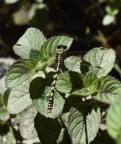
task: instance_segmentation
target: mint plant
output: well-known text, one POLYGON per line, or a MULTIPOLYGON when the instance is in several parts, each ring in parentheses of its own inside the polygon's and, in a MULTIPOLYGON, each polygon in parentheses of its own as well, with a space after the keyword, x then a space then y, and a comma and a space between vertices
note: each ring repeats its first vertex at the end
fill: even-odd
POLYGON ((57 51, 57 46, 61 44, 67 46, 66 52, 69 49, 72 43, 73 39, 66 36, 56 36, 49 39, 46 39, 44 35, 38 29, 34 28, 29 28, 22 37, 21 37, 13 48, 15 52, 21 59, 17 61, 11 66, 6 74, 6 82, 7 86, 11 89, 8 99, 7 107, 10 114, 18 114, 22 113, 22 118, 20 124, 20 130, 21 134, 24 139, 32 140, 38 137, 41 143, 50 144, 62 143, 85 144, 90 144, 94 142, 100 128, 100 124, 102 123, 102 112, 106 112, 107 108, 104 110, 102 110, 102 104, 107 106, 115 101, 119 96, 121 92, 121 85, 119 81, 115 78, 111 76, 107 76, 112 69, 115 62, 115 53, 113 49, 108 49, 101 47, 93 49, 86 53, 82 59, 76 56, 71 56, 64 59, 64 63, 62 69, 62 73, 60 73, 57 80, 56 89, 54 96, 53 108, 51 113, 47 113, 48 100, 51 90, 51 86, 55 73, 56 72, 49 67, 55 63, 55 55, 57 51))

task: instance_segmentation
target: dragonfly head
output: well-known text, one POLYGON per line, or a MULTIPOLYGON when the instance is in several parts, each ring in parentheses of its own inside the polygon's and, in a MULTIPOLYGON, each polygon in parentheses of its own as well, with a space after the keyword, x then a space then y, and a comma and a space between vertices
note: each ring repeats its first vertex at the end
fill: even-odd
POLYGON ((61 44, 57 46, 58 50, 59 53, 63 53, 67 48, 67 46, 62 44, 61 44))

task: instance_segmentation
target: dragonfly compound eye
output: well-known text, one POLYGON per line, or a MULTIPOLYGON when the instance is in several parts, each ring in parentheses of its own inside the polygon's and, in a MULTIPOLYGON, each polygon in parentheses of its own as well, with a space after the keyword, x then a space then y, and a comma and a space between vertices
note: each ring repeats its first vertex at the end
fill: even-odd
POLYGON ((57 46, 58 49, 63 48, 63 49, 67 49, 67 46, 62 44, 61 44, 57 46))

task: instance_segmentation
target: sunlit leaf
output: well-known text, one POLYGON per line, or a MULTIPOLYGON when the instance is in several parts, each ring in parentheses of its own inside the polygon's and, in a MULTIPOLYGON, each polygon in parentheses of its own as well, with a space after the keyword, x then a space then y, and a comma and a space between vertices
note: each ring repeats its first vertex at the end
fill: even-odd
POLYGON ((108 5, 107 7, 106 5, 106 12, 110 15, 116 16, 114 15, 118 14, 119 10, 115 7, 112 7, 108 5))
POLYGON ((82 72, 80 70, 80 65, 81 59, 79 57, 73 56, 71 56, 67 58, 64 60, 65 67, 70 71, 80 72, 78 73, 82 72))
POLYGON ((7 86, 10 87, 14 87, 18 86, 23 83, 23 82, 27 80, 33 75, 35 74, 31 71, 33 68, 33 64, 31 62, 27 61, 19 61, 15 63, 9 68, 9 69, 6 74, 6 78, 7 86))
MULTIPOLYGON (((89 63, 90 64, 89 69, 88 71, 91 72, 95 73, 97 76, 98 77, 106 76, 111 70, 113 68, 115 60, 115 53, 113 49, 108 49, 100 47, 101 48, 95 48, 91 50, 85 55, 83 59, 84 61, 89 63)), ((82 69, 84 65, 83 64, 82 62, 82 69)))
POLYGON ((113 15, 108 14, 106 15, 105 15, 103 19, 102 24, 105 26, 109 25, 115 22, 115 16, 113 15))
POLYGON ((98 86, 97 92, 92 95, 92 99, 93 98, 99 101, 106 103, 110 103, 115 100, 116 97, 120 94, 121 94, 121 83, 116 79, 110 76, 106 77, 103 77, 99 79, 100 83, 99 88, 98 86))
POLYGON ((10 113, 15 114, 16 114, 22 111, 26 108, 32 104, 30 97, 29 90, 29 85, 30 81, 26 81, 24 82, 20 85, 13 88, 12 89, 9 96, 8 101, 8 103, 7 108, 10 113))
POLYGON ((86 107, 89 107, 85 105, 81 106, 81 102, 78 106, 74 107, 71 108, 70 113, 68 118, 68 122, 67 127, 68 131, 73 142, 75 144, 79 143, 80 144, 86 144, 91 142, 96 136, 99 128, 100 120, 100 112, 99 108, 95 109, 95 108, 90 109, 90 113, 89 111, 88 113, 89 108, 86 107))
POLYGON ((34 126, 34 119, 37 113, 37 110, 33 107, 32 107, 28 108, 28 109, 24 114, 20 124, 20 131, 23 138, 31 140, 32 139, 33 139, 37 138, 37 134, 36 130, 34 126))
POLYGON ((29 21, 28 16, 28 12, 26 8, 24 7, 23 7, 19 9, 13 13, 13 20, 16 25, 21 25, 28 24, 29 21))
POLYGON ((5 90, 6 92, 5 80, 5 76, 1 78, 0 81, 0 94, 4 94, 5 90))
POLYGON ((22 37, 21 37, 13 48, 16 54, 22 58, 27 59, 31 58, 30 57, 31 50, 35 50, 39 51, 41 48, 41 47, 46 40, 46 39, 41 31, 38 30, 40 29, 32 28, 28 28, 22 37))
POLYGON ((5 3, 8 4, 13 4, 19 1, 20 0, 5 0, 5 3))
POLYGON ((8 101, 7 107, 9 112, 13 114, 15 114, 19 113, 25 109, 32 104, 30 97, 29 89, 30 83, 33 79, 39 76, 44 77, 43 73, 38 73, 34 75, 35 76, 29 77, 31 78, 27 80, 22 83, 20 84, 22 85, 19 85, 13 88, 12 89, 9 96, 8 101))
POLYGON ((113 102, 108 111, 107 118, 107 128, 108 132, 112 138, 113 138, 118 141, 116 142, 119 144, 120 144, 121 140, 121 97, 119 94, 119 97, 113 102))
POLYGON ((58 77, 58 78, 56 86, 57 90, 61 92, 66 93, 68 94, 72 89, 73 85, 72 85, 70 76, 68 72, 67 72, 60 74, 58 77))

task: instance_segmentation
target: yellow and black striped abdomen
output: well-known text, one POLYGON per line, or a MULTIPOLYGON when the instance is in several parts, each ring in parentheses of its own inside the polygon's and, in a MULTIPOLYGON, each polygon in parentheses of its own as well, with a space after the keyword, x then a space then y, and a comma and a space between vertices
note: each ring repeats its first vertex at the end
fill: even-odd
POLYGON ((53 98, 55 90, 56 83, 58 75, 60 70, 61 65, 63 58, 62 60, 62 56, 65 50, 65 48, 68 48, 66 46, 60 45, 58 47, 58 52, 56 56, 56 75, 55 73, 54 79, 52 85, 51 94, 50 92, 48 107, 48 112, 51 112, 53 107, 53 98))

